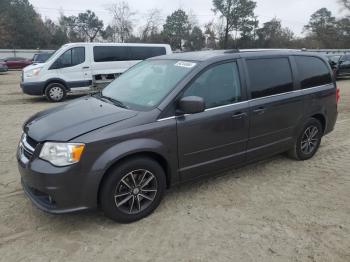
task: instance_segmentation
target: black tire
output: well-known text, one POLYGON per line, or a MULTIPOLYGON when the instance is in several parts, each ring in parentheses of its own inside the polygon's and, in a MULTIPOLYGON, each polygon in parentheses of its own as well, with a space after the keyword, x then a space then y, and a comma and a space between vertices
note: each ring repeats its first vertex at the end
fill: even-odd
POLYGON ((305 124, 298 136, 296 140, 292 149, 288 152, 290 157, 294 158, 294 159, 303 161, 310 159, 315 155, 319 148, 322 138, 323 134, 323 130, 322 125, 318 120, 314 118, 310 118, 305 124), (314 133, 317 129, 317 133, 315 135, 314 133))
POLYGON ((101 207, 107 217, 121 223, 130 223, 141 219, 149 215, 157 208, 160 203, 165 191, 166 185, 165 173, 162 167, 155 161, 146 157, 135 157, 122 162, 111 170, 107 175, 106 179, 104 179, 100 193, 100 201, 101 207), (149 180, 150 180, 146 186, 142 186, 149 180))
POLYGON ((65 86, 60 83, 51 83, 46 87, 45 91, 45 95, 47 99, 51 102, 59 102, 63 101, 66 97, 66 95, 67 95, 65 86))

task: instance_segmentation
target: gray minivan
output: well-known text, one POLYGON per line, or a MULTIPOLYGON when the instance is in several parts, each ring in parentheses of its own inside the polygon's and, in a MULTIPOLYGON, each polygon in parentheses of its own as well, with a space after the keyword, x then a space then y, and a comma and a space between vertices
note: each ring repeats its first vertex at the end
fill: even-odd
POLYGON ((297 160, 306 160, 314 156, 319 147, 322 137, 333 130, 337 117, 337 104, 339 95, 331 69, 326 59, 312 53, 293 51, 235 51, 227 50, 173 54, 149 59, 134 66, 110 84, 102 91, 36 114, 25 122, 17 153, 18 165, 24 190, 33 203, 43 210, 53 213, 62 213, 100 207, 108 217, 123 223, 135 221, 148 215, 159 205, 166 188, 227 169, 234 168, 277 154, 285 152, 297 160))

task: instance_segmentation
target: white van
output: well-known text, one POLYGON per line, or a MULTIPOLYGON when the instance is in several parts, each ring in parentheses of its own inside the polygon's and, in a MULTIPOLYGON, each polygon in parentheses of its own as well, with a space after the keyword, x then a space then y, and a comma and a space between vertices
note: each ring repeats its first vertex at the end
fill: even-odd
POLYGON ((172 53, 170 45, 164 44, 140 44, 118 43, 71 43, 63 46, 58 50, 44 63, 35 64, 25 67, 22 72, 21 87, 24 93, 31 95, 45 95, 50 101, 57 102, 64 100, 67 93, 84 90, 92 90, 97 87, 112 81, 126 70, 140 61, 151 57, 168 54, 172 53))

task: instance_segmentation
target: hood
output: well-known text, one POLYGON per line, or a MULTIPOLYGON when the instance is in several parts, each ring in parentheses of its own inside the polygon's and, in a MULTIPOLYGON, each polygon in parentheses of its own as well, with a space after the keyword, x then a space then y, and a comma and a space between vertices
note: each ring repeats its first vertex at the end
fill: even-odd
POLYGON ((44 63, 33 63, 35 64, 31 64, 27 66, 24 68, 23 67, 23 72, 29 72, 27 71, 32 70, 37 68, 41 68, 46 64, 44 63))
POLYGON ((68 141, 81 135, 108 125, 128 119, 137 115, 136 111, 130 111, 102 101, 90 96, 78 99, 66 104, 40 112, 28 119, 24 125, 24 131, 33 139, 39 142, 46 141, 68 141))

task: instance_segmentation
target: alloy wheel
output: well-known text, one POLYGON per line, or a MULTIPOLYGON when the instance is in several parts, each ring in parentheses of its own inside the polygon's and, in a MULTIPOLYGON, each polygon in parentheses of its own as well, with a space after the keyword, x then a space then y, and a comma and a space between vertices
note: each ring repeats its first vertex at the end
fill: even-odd
POLYGON ((311 125, 313 126, 309 126, 304 132, 301 141, 301 150, 304 154, 308 155, 313 153, 317 147, 319 142, 319 129, 315 126, 311 125))
POLYGON ((157 194, 158 187, 158 183, 156 178, 153 173, 148 170, 142 169, 132 171, 125 175, 119 182, 116 187, 114 195, 114 199, 116 207, 122 212, 126 214, 137 214, 146 209, 154 200, 157 194))

